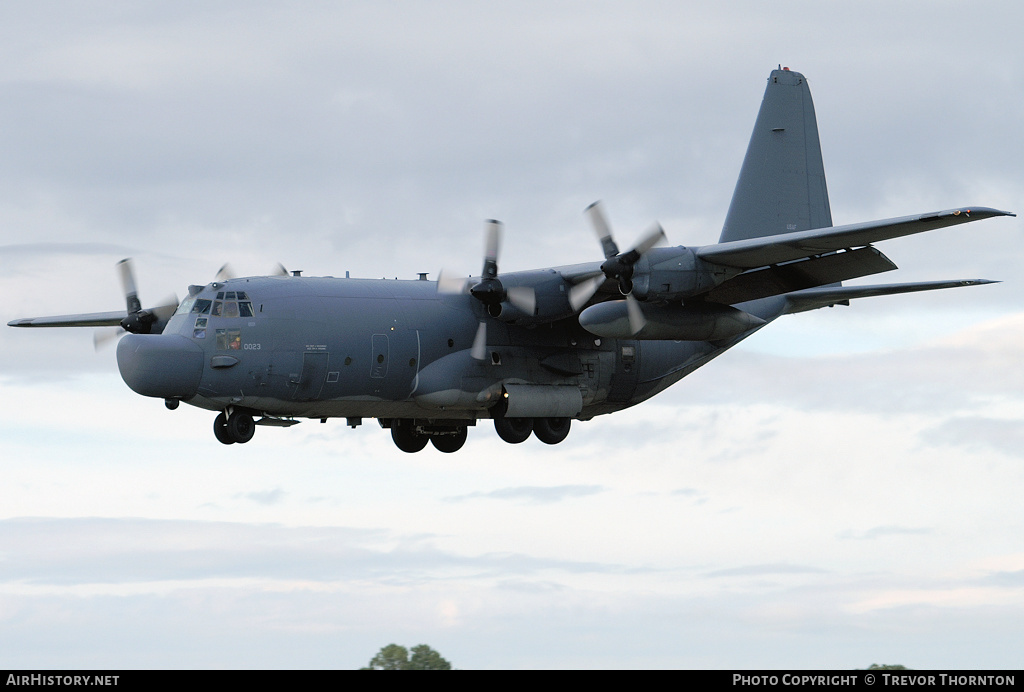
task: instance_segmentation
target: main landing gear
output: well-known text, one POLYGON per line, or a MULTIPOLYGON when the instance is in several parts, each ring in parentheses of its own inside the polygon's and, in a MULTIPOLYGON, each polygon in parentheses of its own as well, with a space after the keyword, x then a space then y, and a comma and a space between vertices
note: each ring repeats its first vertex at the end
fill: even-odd
POLYGON ((234 409, 229 416, 225 412, 219 413, 214 422, 214 433, 218 441, 224 444, 245 443, 252 439, 255 431, 255 423, 252 415, 243 410, 234 409))
POLYGON ((495 430, 502 440, 511 444, 518 444, 527 440, 532 432, 537 439, 546 444, 553 445, 562 442, 568 435, 571 424, 571 418, 513 418, 499 417, 494 419, 495 430))
POLYGON ((425 448, 429 441, 438 451, 445 453, 452 453, 461 449, 467 438, 468 431, 466 425, 434 426, 417 425, 414 420, 406 419, 396 419, 391 421, 391 431, 393 440, 399 449, 408 453, 418 452, 425 448))
MULTIPOLYGON (((445 453, 453 453, 462 448, 467 438, 467 426, 459 424, 442 425, 426 424, 409 419, 394 419, 389 422, 382 421, 382 425, 389 425, 394 443, 401 450, 408 453, 415 453, 421 451, 430 443, 439 451, 445 453)), ((512 444, 518 444, 527 440, 532 434, 543 443, 553 445, 562 442, 570 432, 571 418, 513 418, 499 417, 494 419, 495 430, 503 441, 512 444)))

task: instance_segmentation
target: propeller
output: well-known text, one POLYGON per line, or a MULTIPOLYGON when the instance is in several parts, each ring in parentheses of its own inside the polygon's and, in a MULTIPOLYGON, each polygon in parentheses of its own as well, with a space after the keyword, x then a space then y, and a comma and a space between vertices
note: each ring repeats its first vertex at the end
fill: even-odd
POLYGON ((637 261, 652 248, 666 238, 664 231, 660 225, 656 223, 649 229, 634 248, 624 253, 620 253, 618 247, 612 237, 611 231, 601 202, 597 201, 588 206, 585 211, 599 239, 606 259, 601 266, 601 271, 607 278, 617 280, 621 295, 630 295, 633 286, 632 282, 633 268, 637 261))
POLYGON ((506 289, 498 277, 498 267, 497 260, 500 248, 501 236, 503 224, 495 220, 486 220, 485 225, 485 257, 480 281, 469 288, 469 293, 487 307, 489 313, 496 318, 501 312, 501 303, 507 301, 519 309, 532 315, 535 309, 535 290, 529 287, 513 287, 506 289))
POLYGON ((126 315, 119 326, 96 330, 93 337, 94 347, 98 351, 127 332, 146 334, 151 333, 154 323, 167 322, 177 309, 179 302, 175 295, 168 296, 157 306, 144 309, 138 296, 132 261, 129 257, 118 262, 116 266, 124 290, 126 305, 126 315))
MULTIPOLYGON (((214 282, 220 283, 224 283, 232 279, 236 278, 237 275, 230 263, 224 263, 217 272, 214 278, 214 282)), ((271 276, 289 276, 289 273, 282 263, 279 262, 274 265, 269 274, 271 276)))
POLYGON ((569 301, 574 310, 580 310, 590 299, 607 279, 616 280, 620 293, 626 297, 630 326, 634 333, 640 332, 646 322, 638 301, 632 294, 633 286, 632 278, 634 267, 641 257, 657 244, 665 240, 666 236, 660 224, 655 223, 631 250, 621 254, 613 238, 610 226, 601 201, 596 201, 587 207, 584 212, 588 218, 601 245, 605 258, 598 272, 570 288, 569 301))
POLYGON ((229 280, 235 278, 235 274, 233 269, 229 263, 224 263, 217 272, 214 278, 214 281, 220 283, 224 283, 229 280))
MULTIPOLYGON (((503 224, 495 219, 485 221, 485 237, 484 262, 480 280, 474 283, 472 279, 451 276, 443 270, 439 273, 437 284, 437 292, 452 294, 467 293, 484 305, 489 315, 496 317, 502 313, 501 304, 506 301, 527 314, 533 315, 536 308, 536 293, 532 287, 516 286, 506 288, 498 277, 498 262, 503 224)), ((487 347, 486 322, 481 320, 476 333, 470 355, 477 360, 485 360, 487 347)))

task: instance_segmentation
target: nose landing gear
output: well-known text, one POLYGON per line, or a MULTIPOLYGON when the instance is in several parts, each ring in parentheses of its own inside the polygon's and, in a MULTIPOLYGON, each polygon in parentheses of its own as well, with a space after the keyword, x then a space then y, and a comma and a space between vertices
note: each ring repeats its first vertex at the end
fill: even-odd
POLYGON ((255 431, 255 423, 251 414, 243 410, 235 409, 228 416, 226 412, 219 413, 214 422, 214 433, 218 441, 227 445, 238 443, 243 444, 252 439, 255 431))

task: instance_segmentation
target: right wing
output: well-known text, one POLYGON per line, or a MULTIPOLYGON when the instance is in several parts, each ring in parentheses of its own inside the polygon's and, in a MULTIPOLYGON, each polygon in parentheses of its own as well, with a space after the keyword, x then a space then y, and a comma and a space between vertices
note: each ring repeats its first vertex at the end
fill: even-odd
POLYGON ((119 326, 128 314, 123 310, 109 312, 18 319, 8 322, 8 326, 15 327, 86 327, 119 326))
POLYGON ((847 304, 852 299, 880 296, 995 283, 1000 282, 991 280, 977 279, 975 280, 956 280, 856 286, 826 286, 807 289, 790 293, 785 296, 788 303, 786 314, 791 314, 839 304, 847 304))

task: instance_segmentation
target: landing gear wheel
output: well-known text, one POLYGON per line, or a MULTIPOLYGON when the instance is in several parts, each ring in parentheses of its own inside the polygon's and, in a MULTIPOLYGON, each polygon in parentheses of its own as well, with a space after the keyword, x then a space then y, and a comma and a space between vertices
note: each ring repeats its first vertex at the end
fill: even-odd
POLYGON ((421 451, 425 447, 429 440, 428 436, 417 433, 412 425, 412 421, 396 419, 392 422, 391 429, 392 437, 395 444, 401 451, 409 453, 415 453, 421 451))
POLYGON ((500 417, 494 419, 495 430, 501 439, 506 442, 512 444, 518 444, 523 442, 528 439, 533 429, 533 420, 528 418, 510 418, 500 417))
POLYGON ((434 435, 430 437, 430 441, 437 450, 443 453, 452 453, 457 451, 462 448, 467 438, 467 427, 461 426, 456 434, 434 435))
POLYGON ((228 417, 226 426, 228 434, 234 442, 241 443, 245 443, 252 439, 255 431, 255 424, 252 416, 247 412, 236 410, 228 417))
POLYGON ((234 444, 235 440, 229 434, 227 426, 227 415, 222 411, 215 419, 213 427, 215 436, 218 441, 226 445, 234 444))
POLYGON ((533 432, 537 439, 546 444, 553 445, 562 442, 567 436, 570 430, 571 422, 571 418, 539 418, 534 419, 533 432))

